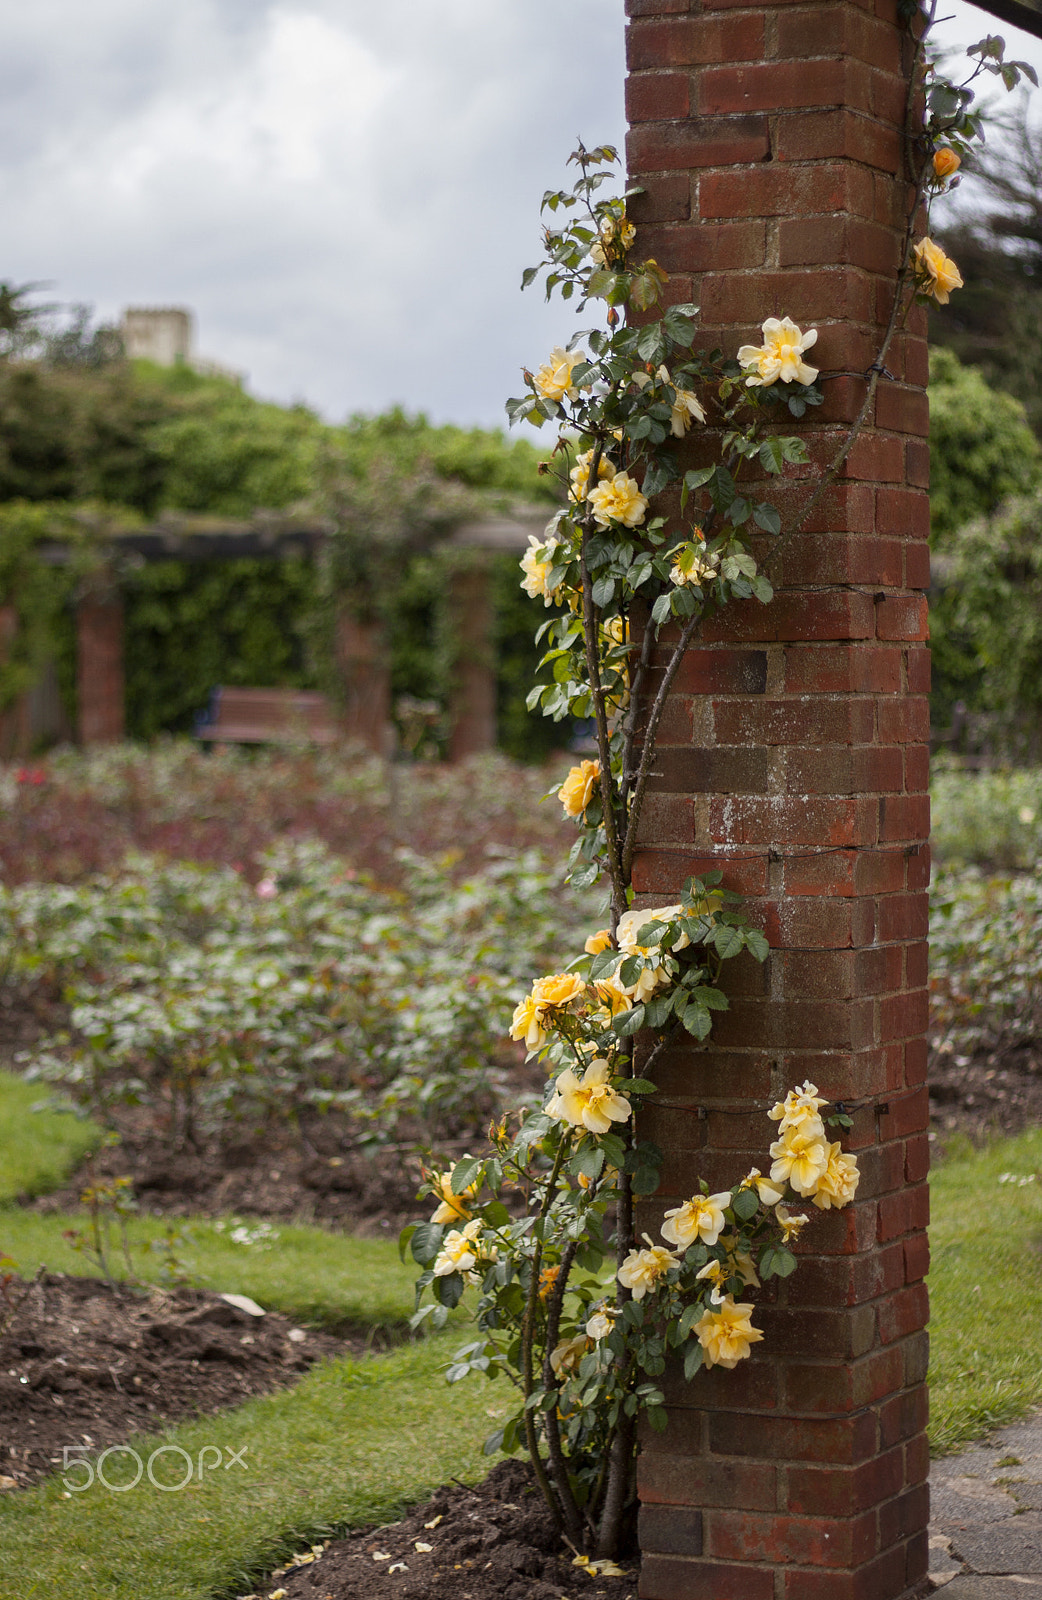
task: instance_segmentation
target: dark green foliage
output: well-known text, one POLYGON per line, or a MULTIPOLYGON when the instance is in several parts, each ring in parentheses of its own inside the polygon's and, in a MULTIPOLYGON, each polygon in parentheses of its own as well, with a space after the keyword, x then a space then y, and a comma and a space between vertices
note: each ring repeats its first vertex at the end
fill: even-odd
POLYGON ((191 564, 173 561, 150 564, 139 569, 126 584, 125 638, 127 731, 131 739, 149 740, 161 733, 192 731, 194 714, 206 708, 215 685, 316 688, 319 680, 307 648, 308 619, 315 598, 314 571, 310 561, 295 557, 277 561, 242 558, 219 562, 191 564))
POLYGON ((974 518, 991 513, 1007 496, 1028 492, 1042 480, 1042 449, 1028 424, 1023 405, 1011 395, 994 390, 977 368, 962 366, 950 349, 939 349, 931 352, 930 377, 931 467, 930 499, 932 544, 936 550, 946 549, 955 531, 974 518))

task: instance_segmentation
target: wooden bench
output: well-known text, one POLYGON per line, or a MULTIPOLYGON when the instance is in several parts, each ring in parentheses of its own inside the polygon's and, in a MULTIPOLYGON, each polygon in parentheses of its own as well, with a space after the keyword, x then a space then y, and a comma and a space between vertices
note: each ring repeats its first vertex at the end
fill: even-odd
POLYGON ((213 743, 310 743, 329 745, 344 737, 328 698, 320 693, 290 689, 218 687, 213 690, 208 710, 196 717, 194 732, 196 738, 213 743))

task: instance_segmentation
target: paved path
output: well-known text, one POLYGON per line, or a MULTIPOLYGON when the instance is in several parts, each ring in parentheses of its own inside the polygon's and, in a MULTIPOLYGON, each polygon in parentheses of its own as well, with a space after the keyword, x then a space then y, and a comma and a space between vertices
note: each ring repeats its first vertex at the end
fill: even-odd
POLYGON ((1042 1600, 1042 1412, 1018 1424, 1005 1427, 960 1454, 936 1460, 931 1471, 930 1576, 945 1600, 1042 1600))

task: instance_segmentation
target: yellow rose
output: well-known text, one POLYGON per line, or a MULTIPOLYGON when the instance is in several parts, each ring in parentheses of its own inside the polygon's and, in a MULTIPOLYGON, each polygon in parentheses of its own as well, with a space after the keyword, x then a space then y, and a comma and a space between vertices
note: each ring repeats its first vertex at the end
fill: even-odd
POLYGON ((474 1267, 482 1254, 478 1239, 482 1224, 479 1218, 467 1223, 463 1230, 451 1230, 444 1238, 441 1251, 437 1257, 433 1268, 435 1276, 442 1276, 457 1272, 466 1272, 474 1267))
POLYGON ((540 1273, 538 1293, 539 1299, 545 1302, 553 1291, 561 1270, 560 1265, 554 1265, 542 1269, 540 1273))
MULTIPOLYGON (((592 447, 577 456, 575 465, 569 474, 572 499, 578 503, 582 502, 587 495, 589 471, 594 451, 592 447)), ((616 469, 613 463, 602 452, 598 464, 598 480, 610 479, 615 475, 616 469)))
POLYGON ((620 522, 628 528, 634 528, 643 522, 648 504, 635 480, 624 472, 619 472, 611 479, 597 485, 589 492, 588 499, 593 511, 594 520, 601 528, 607 528, 612 521, 620 522))
POLYGON ((562 1340, 550 1354, 550 1365, 555 1375, 560 1378, 577 1370, 584 1356, 592 1347, 592 1341, 584 1335, 578 1335, 571 1338, 562 1340))
POLYGON ((594 955, 601 953, 606 950, 612 948, 612 937, 609 929, 602 929, 587 938, 584 945, 585 952, 594 955))
POLYGON ((671 410, 671 427, 673 435, 677 437, 685 436, 694 420, 704 424, 706 420, 706 412, 692 390, 687 390, 677 387, 665 366, 661 365, 656 373, 659 379, 674 389, 674 398, 671 410))
POLYGON ((942 146, 935 151, 932 160, 932 164, 935 176, 942 181, 953 175, 961 167, 961 159, 957 152, 949 146, 942 146))
MULTIPOLYGON (((829 1102, 819 1095, 816 1086, 805 1079, 802 1089, 794 1088, 787 1095, 785 1101, 776 1103, 768 1112, 770 1120, 779 1121, 779 1133, 789 1128, 803 1127, 811 1121, 821 1127, 818 1111, 829 1102)), ((822 1128, 819 1137, 824 1136, 822 1128)))
POLYGON ((803 353, 817 342, 817 330, 809 330, 805 335, 789 317, 781 319, 771 317, 765 320, 761 327, 765 343, 760 347, 749 345, 741 346, 737 353, 738 362, 746 371, 746 386, 768 386, 778 381, 811 384, 816 377, 819 369, 807 365, 802 359, 803 353))
POLYGON ((600 1003, 599 1009, 606 1011, 610 1019, 624 1011, 631 1009, 633 1002, 630 993, 623 989, 615 976, 594 984, 593 989, 600 1003))
POLYGON ((540 1009, 551 1007, 563 1007, 583 993, 585 985, 583 980, 575 974, 555 974, 537 980, 533 986, 532 995, 540 1009))
POLYGON ((783 1243, 788 1244, 793 1238, 797 1238, 799 1233, 809 1220, 808 1216, 801 1214, 791 1214, 783 1205, 778 1205, 774 1213, 782 1229, 783 1237, 783 1243))
POLYGON ((654 1289, 660 1278, 664 1277, 669 1270, 680 1265, 678 1258, 665 1248, 653 1245, 648 1236, 643 1235, 648 1248, 630 1251, 617 1272, 618 1281, 631 1290, 634 1300, 640 1301, 650 1291, 654 1289))
POLYGON ((552 588, 548 587, 547 578, 555 563, 556 552, 561 547, 557 541, 541 541, 534 535, 529 535, 529 548, 521 558, 520 565, 525 575, 520 586, 533 598, 543 598, 545 607, 551 606, 559 598, 562 585, 556 585, 552 588))
POLYGON ((440 1196, 441 1201, 431 1219, 434 1224, 443 1224, 468 1218, 472 1215, 466 1204, 466 1200, 475 1198, 481 1185, 476 1182, 466 1187, 461 1194, 453 1194, 451 1186, 452 1175, 458 1163, 453 1163, 445 1174, 431 1174, 431 1180, 436 1194, 440 1196))
POLYGON ((633 1111, 630 1102, 609 1085, 610 1067, 606 1059, 594 1059, 585 1070, 580 1080, 571 1069, 565 1069, 556 1080, 554 1092, 546 1107, 546 1113, 549 1117, 598 1134, 609 1133, 612 1122, 626 1121, 633 1111))
POLYGON ((860 1177, 856 1157, 842 1152, 839 1142, 829 1144, 826 1166, 811 1197, 820 1209, 842 1208, 854 1198, 860 1177))
POLYGON ((731 1193, 727 1191, 707 1196, 697 1195, 679 1207, 666 1211, 661 1231, 666 1240, 682 1249, 686 1249, 699 1240, 710 1247, 716 1244, 725 1223, 724 1211, 731 1201, 731 1193))
POLYGON ((670 580, 678 587, 690 586, 699 589, 715 580, 717 576, 718 555, 714 553, 707 557, 704 553, 704 546, 690 542, 675 552, 675 558, 670 570, 670 580))
POLYGON ((761 1203, 768 1207, 777 1205, 784 1195, 785 1185, 779 1186, 762 1177, 759 1168, 752 1168, 740 1187, 747 1188, 755 1185, 761 1203))
POLYGON ((754 1307, 749 1303, 735 1303, 729 1294, 723 1300, 718 1311, 708 1310, 694 1326, 694 1331, 705 1352, 707 1367, 718 1365, 732 1370, 739 1361, 749 1355, 751 1343, 762 1340, 763 1334, 752 1326, 750 1319, 754 1307))
POLYGON ((598 761, 583 760, 579 766, 571 768, 564 782, 557 791, 566 815, 576 817, 583 815, 593 796, 600 777, 600 765, 598 761))
POLYGON ((957 266, 930 238, 926 237, 917 243, 914 249, 916 281, 921 291, 943 305, 949 303, 951 289, 962 287, 963 282, 957 266))
POLYGON ((540 1049, 546 1041, 546 1032, 543 1026, 543 1017, 534 995, 530 994, 518 1004, 513 1013, 510 1037, 515 1040, 524 1042, 529 1051, 540 1049))
POLYGON ((598 1342, 608 1337, 613 1330, 617 1313, 615 1309, 602 1302, 589 1318, 585 1326, 585 1332, 590 1339, 598 1342))
POLYGON ((810 1122, 797 1129, 787 1129, 783 1137, 770 1146, 770 1154, 775 1158, 770 1173, 772 1181, 779 1184, 787 1183, 798 1193, 805 1196, 813 1195, 828 1165, 829 1152, 819 1120, 816 1127, 810 1122))
POLYGON ((552 351, 548 362, 539 368, 533 380, 534 389, 543 397, 560 403, 566 398, 575 400, 579 392, 572 382, 572 369, 587 358, 581 350, 567 351, 560 347, 555 347, 552 351))

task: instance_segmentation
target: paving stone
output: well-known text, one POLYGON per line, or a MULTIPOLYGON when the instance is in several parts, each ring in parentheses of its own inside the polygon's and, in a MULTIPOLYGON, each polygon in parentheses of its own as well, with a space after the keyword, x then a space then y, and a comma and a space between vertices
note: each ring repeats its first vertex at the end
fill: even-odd
POLYGON ((1026 1577, 996 1577, 973 1574, 961 1574, 944 1586, 943 1600, 1033 1600, 1042 1595, 1042 1579, 1026 1577))
POLYGON ((960 1557, 975 1574, 995 1574, 1042 1575, 1042 1517, 1035 1513, 1026 1513, 992 1525, 971 1527, 952 1534, 952 1554, 960 1557))
POLYGON ((959 1476, 937 1483, 931 1478, 931 1520, 946 1531, 970 1525, 987 1525, 1004 1521, 1016 1514, 1018 1504, 1012 1493, 1005 1487, 994 1485, 990 1480, 967 1476, 959 1476))
POLYGON ((928 1575, 931 1582, 938 1587, 947 1584, 962 1571, 962 1562, 950 1554, 951 1539, 940 1533, 931 1525, 929 1540, 928 1575))

